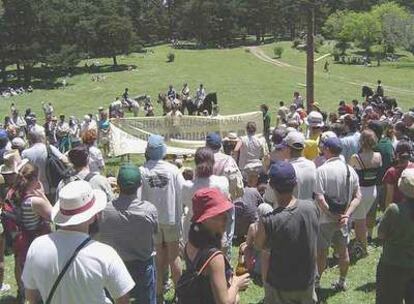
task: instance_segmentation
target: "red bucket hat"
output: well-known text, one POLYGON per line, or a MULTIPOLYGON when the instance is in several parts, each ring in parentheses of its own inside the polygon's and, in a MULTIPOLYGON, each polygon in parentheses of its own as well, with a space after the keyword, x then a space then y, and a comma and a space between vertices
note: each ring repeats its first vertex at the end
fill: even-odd
POLYGON ((194 195, 192 199, 193 207, 193 213, 192 222, 196 223, 200 223, 210 218, 214 217, 227 211, 233 208, 233 204, 217 189, 213 188, 205 188, 197 191, 194 195))

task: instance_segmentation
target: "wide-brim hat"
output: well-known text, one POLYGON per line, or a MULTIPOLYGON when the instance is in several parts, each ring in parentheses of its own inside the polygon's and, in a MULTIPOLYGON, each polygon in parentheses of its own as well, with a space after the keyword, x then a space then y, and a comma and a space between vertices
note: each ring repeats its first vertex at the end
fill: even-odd
POLYGON ((398 182, 398 188, 404 195, 405 196, 410 198, 414 198, 414 169, 412 168, 408 168, 410 169, 405 169, 402 173, 400 178, 398 182))
POLYGON ((305 120, 306 125, 310 126, 311 127, 323 127, 324 125, 323 117, 321 113, 314 111, 312 111, 305 120))
POLYGON ((105 193, 101 190, 94 190, 88 182, 81 180, 79 181, 73 181, 62 188, 59 193, 59 198, 52 210, 51 218, 54 223, 62 227, 78 225, 88 221, 95 215, 104 210, 107 204, 107 198, 105 193))
POLYGON ((29 161, 28 159, 24 159, 22 160, 18 150, 12 149, 14 150, 6 151, 3 156, 4 162, 5 163, 0 166, 0 174, 13 174, 18 173, 19 170, 29 161))

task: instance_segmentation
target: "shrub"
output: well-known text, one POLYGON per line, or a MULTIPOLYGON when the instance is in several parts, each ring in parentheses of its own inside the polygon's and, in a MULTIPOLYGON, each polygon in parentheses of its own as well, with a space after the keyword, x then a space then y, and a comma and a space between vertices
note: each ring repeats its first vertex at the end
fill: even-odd
POLYGON ((273 52, 274 50, 274 53, 275 57, 280 58, 281 58, 284 51, 284 48, 281 46, 275 46, 273 52))
POLYGON ((167 61, 171 63, 174 62, 175 58, 175 54, 171 52, 167 55, 167 61))

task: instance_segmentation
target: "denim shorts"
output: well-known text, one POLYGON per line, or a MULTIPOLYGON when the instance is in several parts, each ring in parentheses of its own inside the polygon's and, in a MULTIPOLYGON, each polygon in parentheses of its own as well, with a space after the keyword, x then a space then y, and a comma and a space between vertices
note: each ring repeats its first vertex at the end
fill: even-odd
POLYGON ((141 304, 156 304, 156 277, 155 262, 153 257, 148 260, 143 262, 138 260, 133 261, 125 262, 127 268, 136 285, 130 293, 130 297, 135 299, 134 303, 141 304))

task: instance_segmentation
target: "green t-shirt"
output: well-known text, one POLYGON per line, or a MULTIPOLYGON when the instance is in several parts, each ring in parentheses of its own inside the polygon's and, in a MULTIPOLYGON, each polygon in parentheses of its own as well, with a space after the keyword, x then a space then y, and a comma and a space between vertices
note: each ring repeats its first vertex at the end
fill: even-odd
POLYGON ((413 209, 410 205, 414 204, 414 202, 406 203, 400 204, 391 204, 386 210, 379 226, 379 230, 378 232, 384 236, 384 244, 381 259, 385 264, 404 267, 414 268, 414 224, 413 209))
POLYGON ((382 179, 386 171, 391 167, 393 160, 394 152, 392 143, 390 139, 386 137, 380 139, 377 145, 374 150, 380 153, 382 158, 382 166, 379 172, 379 180, 378 178, 379 183, 382 183, 382 179))

